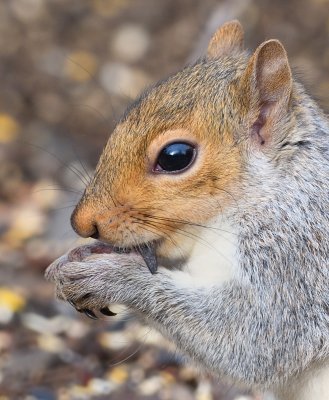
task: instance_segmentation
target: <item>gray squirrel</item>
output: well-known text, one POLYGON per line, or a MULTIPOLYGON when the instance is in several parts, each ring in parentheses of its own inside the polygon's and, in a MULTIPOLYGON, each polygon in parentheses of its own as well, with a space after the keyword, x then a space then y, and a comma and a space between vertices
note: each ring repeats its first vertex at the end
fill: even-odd
POLYGON ((326 118, 300 84, 293 79, 285 49, 278 40, 263 42, 251 56, 243 49, 243 31, 239 21, 231 21, 219 28, 211 40, 205 57, 146 91, 127 111, 110 137, 100 159, 93 178, 72 215, 72 226, 80 236, 98 239, 95 243, 77 248, 53 263, 45 275, 55 283, 57 295, 92 317, 100 310, 107 315, 112 314, 108 306, 112 303, 123 303, 175 344, 179 350, 204 370, 237 384, 264 390, 272 390, 277 398, 283 400, 329 400, 329 125, 326 118))

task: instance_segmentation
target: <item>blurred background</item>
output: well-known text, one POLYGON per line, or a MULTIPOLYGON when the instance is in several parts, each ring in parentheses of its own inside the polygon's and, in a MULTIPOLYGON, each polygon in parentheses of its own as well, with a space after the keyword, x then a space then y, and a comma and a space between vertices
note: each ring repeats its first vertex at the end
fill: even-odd
POLYGON ((329 0, 151 0, 0 0, 0 399, 53 400, 87 399, 238 400, 264 399, 254 393, 247 393, 200 375, 190 366, 182 366, 182 361, 171 345, 123 311, 115 318, 93 321, 77 313, 69 305, 55 301, 52 286, 44 280, 43 273, 48 264, 79 241, 70 228, 69 221, 70 214, 96 164, 99 154, 115 124, 127 106, 145 87, 174 72, 203 53, 212 32, 227 19, 238 18, 245 27, 247 47, 254 48, 265 39, 278 38, 284 43, 299 79, 303 81, 325 111, 329 110, 329 0))

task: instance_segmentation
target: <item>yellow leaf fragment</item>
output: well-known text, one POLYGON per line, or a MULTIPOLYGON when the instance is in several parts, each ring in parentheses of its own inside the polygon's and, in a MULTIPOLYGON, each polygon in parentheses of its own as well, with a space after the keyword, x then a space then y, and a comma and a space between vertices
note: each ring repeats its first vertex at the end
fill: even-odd
POLYGON ((6 308, 13 312, 15 312, 19 311, 24 308, 25 304, 26 303, 24 298, 10 289, 6 288, 0 288, 0 307, 6 308))
POLYGON ((0 143, 7 143, 11 142, 16 139, 17 136, 20 128, 18 123, 14 118, 7 114, 1 113, 0 114, 0 143))
POLYGON ((119 385, 124 383, 128 378, 128 373, 127 368, 123 367, 124 366, 121 366, 113 368, 108 374, 106 377, 114 383, 119 385))

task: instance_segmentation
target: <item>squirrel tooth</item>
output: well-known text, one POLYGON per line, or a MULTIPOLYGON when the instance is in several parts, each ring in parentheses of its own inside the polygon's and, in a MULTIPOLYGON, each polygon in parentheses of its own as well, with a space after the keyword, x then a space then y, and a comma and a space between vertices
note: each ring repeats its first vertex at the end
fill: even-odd
POLYGON ((138 247, 137 251, 140 253, 144 260, 148 268, 152 274, 156 274, 158 266, 157 257, 156 255, 154 243, 147 243, 149 244, 142 245, 138 247))

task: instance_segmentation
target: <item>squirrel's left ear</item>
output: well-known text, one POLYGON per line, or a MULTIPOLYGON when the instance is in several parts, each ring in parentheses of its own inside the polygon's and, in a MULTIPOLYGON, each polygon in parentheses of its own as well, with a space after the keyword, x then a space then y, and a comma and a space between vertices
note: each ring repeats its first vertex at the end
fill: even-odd
POLYGON ((275 136, 279 135, 286 124, 292 89, 292 76, 286 52, 282 44, 277 40, 270 40, 261 44, 250 59, 241 81, 241 92, 246 99, 248 103, 251 133, 257 140, 262 145, 270 141, 275 141, 275 136))
POLYGON ((234 54, 240 54, 243 50, 244 34, 243 29, 239 21, 233 20, 223 24, 215 33, 211 39, 207 51, 207 58, 211 59, 215 59, 224 56, 228 56, 234 54))

